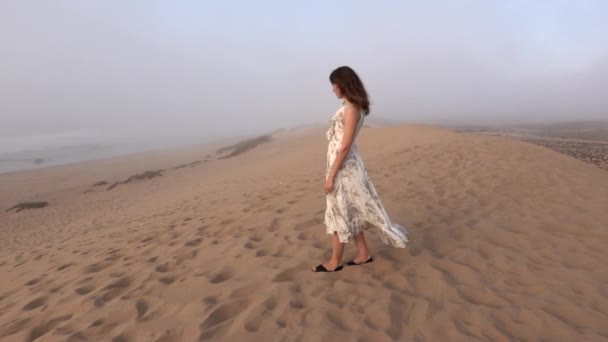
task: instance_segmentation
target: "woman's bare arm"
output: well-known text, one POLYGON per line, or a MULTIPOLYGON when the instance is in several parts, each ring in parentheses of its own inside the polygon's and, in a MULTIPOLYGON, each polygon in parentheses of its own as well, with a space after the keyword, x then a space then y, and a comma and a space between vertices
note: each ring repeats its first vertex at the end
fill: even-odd
POLYGON ((345 108, 343 116, 344 132, 343 138, 337 152, 337 155, 328 176, 328 179, 333 181, 341 168, 345 159, 349 152, 353 142, 356 129, 359 122, 361 113, 356 107, 351 105, 345 108))

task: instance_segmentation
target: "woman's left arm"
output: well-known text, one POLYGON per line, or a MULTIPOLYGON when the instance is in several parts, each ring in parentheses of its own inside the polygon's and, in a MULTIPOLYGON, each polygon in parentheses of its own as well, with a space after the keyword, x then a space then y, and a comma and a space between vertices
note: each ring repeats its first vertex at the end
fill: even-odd
POLYGON ((347 106, 344 110, 343 118, 344 132, 342 140, 330 172, 326 181, 333 183, 334 179, 341 168, 345 159, 349 152, 353 142, 356 128, 359 122, 361 113, 357 109, 355 106, 347 106))

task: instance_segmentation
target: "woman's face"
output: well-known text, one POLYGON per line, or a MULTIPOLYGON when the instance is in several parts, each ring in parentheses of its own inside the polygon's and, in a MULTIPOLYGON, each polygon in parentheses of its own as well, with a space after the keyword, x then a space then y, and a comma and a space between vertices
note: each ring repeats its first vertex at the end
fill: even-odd
POLYGON ((343 97, 340 88, 337 84, 332 84, 332 90, 336 96, 337 98, 341 99, 343 97))

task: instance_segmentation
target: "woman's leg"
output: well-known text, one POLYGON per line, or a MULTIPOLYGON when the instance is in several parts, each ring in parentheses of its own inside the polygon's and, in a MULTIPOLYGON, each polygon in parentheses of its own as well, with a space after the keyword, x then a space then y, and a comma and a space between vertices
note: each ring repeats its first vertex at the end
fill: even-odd
POLYGON ((334 232, 332 239, 332 256, 329 262, 325 263, 324 267, 329 270, 333 270, 338 266, 342 265, 342 259, 344 248, 344 243, 340 242, 337 232, 334 232))
POLYGON ((364 232, 363 231, 354 236, 354 241, 358 249, 358 255, 354 260, 355 263, 361 263, 369 259, 370 255, 368 247, 364 236, 364 232))

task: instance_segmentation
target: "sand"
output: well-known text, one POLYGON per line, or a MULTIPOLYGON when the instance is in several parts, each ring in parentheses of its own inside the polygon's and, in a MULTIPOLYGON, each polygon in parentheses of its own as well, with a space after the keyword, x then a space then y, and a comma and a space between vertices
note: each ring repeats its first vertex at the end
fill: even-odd
POLYGON ((543 146, 568 155, 575 158, 595 165, 602 169, 608 171, 608 121, 580 121, 578 122, 569 122, 554 124, 522 125, 518 126, 457 126, 451 127, 455 130, 470 133, 508 137, 543 146))
MULTIPOLYGON (((325 147, 324 129, 308 128, 303 132, 281 131, 269 140, 228 159, 216 154, 217 147, 197 147, 0 175, 0 340, 5 341, 322 341, 513 341, 608 341, 608 171, 544 147, 505 138, 464 134, 430 127, 406 126, 363 129, 359 147, 391 218, 410 228, 410 244, 405 250, 385 247, 373 235, 368 238, 376 262, 330 274, 313 273, 309 269, 330 255, 330 243, 323 227, 325 147), (107 186, 147 171, 163 169, 162 176, 122 184, 108 191, 107 186), (47 207, 5 212, 18 202, 48 201, 47 207)), ((347 246, 346 259, 356 255, 353 245, 347 246)))

